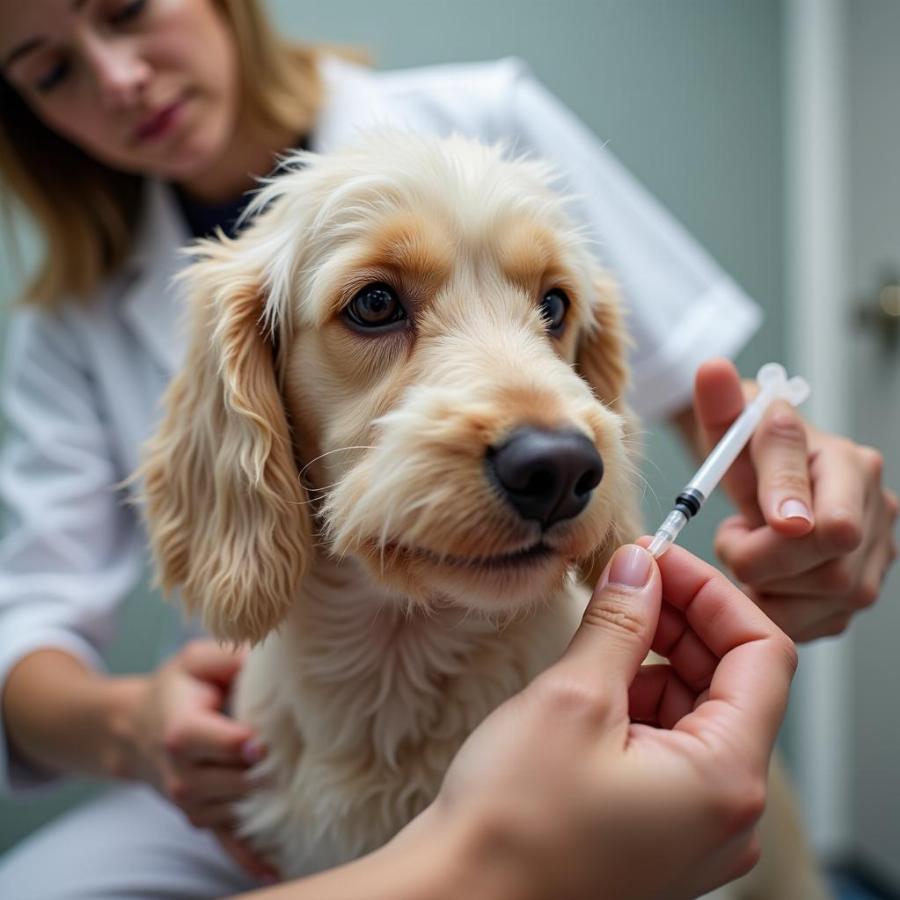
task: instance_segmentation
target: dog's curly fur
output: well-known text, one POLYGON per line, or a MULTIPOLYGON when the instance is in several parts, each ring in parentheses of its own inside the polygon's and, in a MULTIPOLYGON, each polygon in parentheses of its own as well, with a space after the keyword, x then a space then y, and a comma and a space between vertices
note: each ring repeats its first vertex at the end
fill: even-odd
POLYGON ((466 140, 381 133, 330 156, 300 153, 257 195, 254 220, 237 240, 201 241, 186 275, 192 320, 188 359, 165 397, 166 414, 141 467, 150 537, 164 588, 181 587, 183 602, 222 640, 255 643, 239 683, 235 713, 255 726, 269 753, 259 767, 264 785, 238 807, 242 832, 287 875, 305 874, 349 859, 385 842, 433 799, 456 749, 483 717, 558 657, 577 627, 587 594, 576 572, 597 572, 614 548, 639 533, 631 418, 624 402, 627 343, 616 293, 552 187, 553 173, 546 165, 466 140), (582 512, 545 528, 517 513, 489 476, 486 455, 522 427, 575 431, 588 438, 602 457, 605 473, 582 512), (388 286, 405 316, 381 329, 361 327, 349 313, 361 290, 373 284, 388 286), (561 290, 569 300, 564 326, 551 332, 540 310, 543 296, 561 290))

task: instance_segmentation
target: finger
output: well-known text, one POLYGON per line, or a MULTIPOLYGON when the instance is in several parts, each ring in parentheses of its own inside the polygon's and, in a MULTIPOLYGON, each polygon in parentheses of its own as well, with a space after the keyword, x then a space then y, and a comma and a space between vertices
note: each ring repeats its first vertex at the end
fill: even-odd
POLYGON ((695 692, 707 689, 719 660, 691 629, 684 615, 664 601, 656 633, 651 650, 666 658, 678 677, 695 692))
POLYGON ((797 655, 793 644, 752 601, 713 567, 676 545, 672 547, 657 561, 667 602, 682 612, 694 633, 720 661, 713 674, 707 699, 675 726, 719 745, 723 740, 733 742, 732 750, 746 752, 757 766, 766 764, 784 716, 790 684, 797 666, 797 655))
POLYGON ((640 668, 629 690, 629 716, 634 721, 669 729, 673 728, 678 721, 693 710, 697 696, 679 677, 671 666, 663 665, 645 665, 640 668))
POLYGON ((801 417, 786 401, 778 400, 767 409, 750 442, 750 455, 756 471, 757 487, 757 502, 767 524, 779 533, 793 537, 809 533, 814 526, 809 456, 806 427, 801 417))
POLYGON ((623 696, 649 651, 659 615, 661 589, 658 571, 651 556, 644 548, 632 544, 617 549, 593 593, 578 629, 561 661, 554 667, 585 684, 594 685, 598 683, 621 687, 623 696))
POLYGON ((832 628, 842 618, 846 625, 852 612, 849 608, 845 597, 819 598, 813 597, 807 598, 761 595, 756 599, 760 609, 782 630, 796 641, 803 642, 837 633, 832 628))
MULTIPOLYGON (((733 364, 727 359, 714 359, 705 363, 699 368, 695 377, 694 396, 694 407, 698 425, 706 445, 710 449, 716 444, 743 410, 746 404, 741 378, 733 364)), ((754 526, 762 524, 763 520, 757 501, 757 480, 749 448, 745 448, 729 469, 722 481, 722 485, 743 516, 754 526)))
MULTIPOLYGON (((741 516, 731 517, 722 523, 716 534, 716 554, 734 573, 739 580, 772 593, 775 584, 783 585, 786 579, 795 579, 829 562, 844 560, 845 568, 854 566, 850 555, 866 541, 873 542, 882 538, 884 529, 866 524, 870 514, 867 508, 865 486, 862 479, 851 473, 850 477, 839 477, 843 466, 848 461, 834 458, 842 451, 831 448, 823 451, 812 464, 814 490, 815 528, 811 533, 787 541, 770 527, 751 528, 741 516)), ((846 579, 846 574, 830 572, 838 582, 846 579)), ((870 503, 883 505, 879 494, 870 503)))
POLYGON ((245 647, 227 648, 212 640, 196 640, 188 643, 181 652, 180 661, 185 671, 199 679, 212 682, 222 687, 228 687, 242 667, 247 652, 245 647))
POLYGON ((232 832, 226 828, 215 828, 215 835, 227 853, 241 866, 253 876, 263 881, 272 882, 278 880, 278 871, 262 855, 257 853, 245 842, 235 838, 232 832))
POLYGON ((839 636, 845 632, 852 620, 853 614, 845 611, 841 611, 825 619, 810 624, 803 630, 792 636, 797 643, 802 643, 825 638, 839 636))
MULTIPOLYGON (((666 603, 681 612, 693 632, 712 654, 719 659, 742 642, 777 634, 778 630, 747 596, 714 567, 674 544, 657 561, 664 589, 666 603)), ((646 536, 639 539, 639 545, 650 541, 646 536)))
POLYGON ((821 546, 824 559, 846 554, 856 549, 864 540, 867 507, 877 500, 876 491, 877 483, 870 483, 864 467, 859 464, 858 448, 848 442, 831 440, 818 450, 811 464, 811 472, 814 484, 814 514, 816 521, 815 534, 821 546))
MULTIPOLYGON (((896 554, 887 527, 872 528, 868 545, 842 559, 833 560, 795 580, 767 585, 766 591, 758 597, 759 606, 784 630, 796 640, 805 641, 842 634, 854 614, 873 605, 880 595, 884 579, 896 554)), ((890 521, 891 512, 885 508, 881 513, 884 526, 890 521)))
POLYGON ((883 585, 896 554, 894 543, 890 536, 889 532, 885 532, 886 539, 880 540, 871 551, 865 563, 861 578, 851 597, 852 605, 855 611, 863 610, 872 606, 878 599, 882 592, 883 585))
POLYGON ((168 731, 165 738, 165 746, 173 758, 202 762, 249 765, 259 761, 264 756, 264 749, 255 738, 253 729, 217 712, 199 711, 176 722, 168 731))
POLYGON ((177 789, 173 791, 173 799, 181 806, 188 806, 232 802, 245 796, 260 785, 252 779, 244 767, 201 765, 182 765, 174 767, 178 778, 177 789))
POLYGON ((881 493, 883 503, 884 503, 889 514, 890 525, 890 529, 893 529, 900 511, 900 499, 896 493, 888 489, 883 489, 881 493))
POLYGON ((845 598, 853 592, 861 579, 865 561, 862 549, 844 558, 834 559, 797 576, 767 581, 760 583, 760 589, 763 594, 788 599, 813 599, 824 603, 837 598, 845 598))
POLYGON ((715 554, 734 574, 739 581, 752 585, 756 589, 764 589, 771 583, 790 578, 794 578, 810 571, 838 555, 820 539, 817 528, 813 533, 788 540, 768 526, 752 528, 742 516, 734 516, 723 521, 715 535, 715 554))
POLYGON ((707 699, 679 721, 674 728, 701 738, 707 747, 717 747, 738 759, 748 759, 753 767, 765 771, 786 710, 790 686, 797 664, 797 655, 793 643, 776 630, 766 635, 738 643, 723 656, 714 674, 707 699))

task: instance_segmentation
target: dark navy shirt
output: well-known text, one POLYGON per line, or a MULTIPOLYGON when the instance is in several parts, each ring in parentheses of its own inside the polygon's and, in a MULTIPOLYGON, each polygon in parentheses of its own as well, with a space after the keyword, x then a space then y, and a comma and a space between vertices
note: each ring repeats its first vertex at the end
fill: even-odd
MULTIPOLYGON (((179 188, 175 186, 174 191, 178 204, 193 237, 197 238, 212 236, 216 228, 220 227, 228 237, 235 237, 239 231, 238 222, 254 193, 253 189, 232 200, 219 203, 205 203, 190 197, 179 188)), ((304 136, 297 144, 297 149, 307 149, 309 144, 308 136, 304 136)), ((277 174, 279 168, 277 165, 270 175, 277 174)))
POLYGON ((176 188, 175 195, 180 208, 191 233, 196 238, 211 236, 217 227, 221 228, 227 236, 234 237, 238 232, 238 221, 254 192, 250 191, 233 200, 220 203, 204 203, 189 197, 182 191, 176 188))

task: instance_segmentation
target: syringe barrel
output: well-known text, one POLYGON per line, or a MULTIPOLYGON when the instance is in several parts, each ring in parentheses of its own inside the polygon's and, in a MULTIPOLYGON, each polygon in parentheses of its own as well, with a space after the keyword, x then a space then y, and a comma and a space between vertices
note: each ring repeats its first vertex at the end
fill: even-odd
POLYGON ((741 414, 732 424, 688 484, 685 490, 696 490, 705 497, 709 496, 747 443, 769 404, 775 398, 772 392, 762 391, 747 406, 741 414))

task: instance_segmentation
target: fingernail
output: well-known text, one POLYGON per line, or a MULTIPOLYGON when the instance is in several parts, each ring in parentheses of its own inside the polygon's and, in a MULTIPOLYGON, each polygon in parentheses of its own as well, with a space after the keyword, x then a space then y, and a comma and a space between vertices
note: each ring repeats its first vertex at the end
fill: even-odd
POLYGON ((635 588, 641 587, 646 584, 649 579, 651 570, 651 558, 647 551, 637 545, 631 545, 617 550, 613 557, 609 572, 608 583, 635 588))
POLYGON ((812 516, 810 511, 806 504, 799 500, 795 499, 788 499, 783 502, 779 509, 779 515, 783 518, 789 519, 792 518, 800 518, 812 523, 812 516))
POLYGON ((242 758, 249 764, 254 764, 259 762, 265 754, 265 749, 261 743, 255 738, 249 738, 242 746, 241 750, 242 758))

